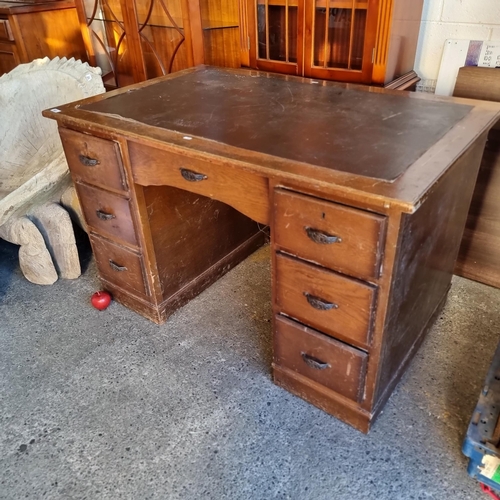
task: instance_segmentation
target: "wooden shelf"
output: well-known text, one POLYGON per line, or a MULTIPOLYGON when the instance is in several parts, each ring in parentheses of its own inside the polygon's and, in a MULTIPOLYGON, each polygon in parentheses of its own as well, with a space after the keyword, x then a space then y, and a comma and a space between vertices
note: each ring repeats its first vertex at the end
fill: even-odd
POLYGON ((224 29, 239 28, 239 26, 237 22, 220 21, 207 21, 202 23, 202 26, 203 30, 224 29))

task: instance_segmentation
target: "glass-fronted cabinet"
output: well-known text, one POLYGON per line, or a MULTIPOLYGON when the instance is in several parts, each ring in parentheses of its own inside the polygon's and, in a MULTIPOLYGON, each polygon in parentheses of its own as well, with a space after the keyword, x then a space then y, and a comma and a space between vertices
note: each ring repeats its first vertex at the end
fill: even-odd
POLYGON ((249 14, 250 20, 250 26, 255 25, 253 41, 251 36, 250 58, 252 65, 264 70, 275 71, 292 74, 300 74, 302 62, 302 34, 299 28, 303 23, 303 0, 256 0, 256 4, 249 14))
POLYGON ((250 53, 250 66, 260 69, 316 78, 365 83, 384 83, 394 77, 397 71, 410 71, 413 66, 423 1, 419 0, 247 0, 247 14, 249 19, 250 53))
POLYGON ((105 84, 109 88, 121 87, 164 75, 202 63, 233 67, 240 67, 240 48, 238 3, 234 0, 76 0, 81 24, 86 26, 83 33, 91 64, 102 67, 105 84))
POLYGON ((129 48, 129 40, 125 28, 124 18, 121 5, 119 0, 83 0, 82 4, 77 4, 80 20, 87 26, 87 30, 82 30, 91 65, 102 67, 103 73, 103 81, 109 87, 116 87, 119 81, 122 85, 133 83, 134 69, 133 65, 132 52, 129 48))

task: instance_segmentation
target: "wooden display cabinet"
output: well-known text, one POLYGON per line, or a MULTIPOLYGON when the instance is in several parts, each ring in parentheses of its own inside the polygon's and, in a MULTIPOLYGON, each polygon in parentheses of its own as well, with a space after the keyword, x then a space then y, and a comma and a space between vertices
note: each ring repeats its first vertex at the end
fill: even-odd
POLYGON ((21 63, 28 63, 37 58, 47 57, 52 58, 56 56, 79 59, 86 61, 87 57, 73 0, 63 0, 48 2, 0 2, 0 75, 9 72, 21 63))
POLYGON ((92 63, 103 68, 105 82, 109 88, 124 86, 167 74, 199 64, 207 64, 239 68, 240 61, 239 18, 238 3, 230 0, 77 0, 80 21, 85 28, 83 33, 92 63))
POLYGON ((246 11, 248 18, 249 60, 251 67, 263 70, 329 80, 382 85, 413 69, 423 3, 423 0, 247 0, 246 11))

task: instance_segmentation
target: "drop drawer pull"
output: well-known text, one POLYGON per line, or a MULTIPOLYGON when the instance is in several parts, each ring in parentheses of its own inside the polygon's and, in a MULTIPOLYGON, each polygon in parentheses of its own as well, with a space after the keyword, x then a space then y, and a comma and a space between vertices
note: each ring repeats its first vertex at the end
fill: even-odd
POLYGON ((301 355, 304 362, 310 367, 314 369, 321 370, 328 369, 331 365, 328 363, 323 362, 312 356, 302 351, 301 355))
POLYGON ((79 155, 79 159, 81 163, 85 166, 91 167, 100 164, 100 161, 97 159, 91 158, 87 156, 83 155, 79 155))
POLYGON ((106 221, 109 220, 116 218, 117 217, 113 214, 109 214, 111 213, 104 212, 98 209, 97 211, 96 209, 96 214, 99 219, 102 220, 106 221))
POLYGON ((183 178, 188 181, 193 182, 198 182, 207 179, 207 175, 198 173, 187 169, 181 168, 180 167, 180 171, 183 178))
POLYGON ((109 259, 109 264, 111 268, 115 271, 121 272, 129 270, 127 268, 127 267, 116 264, 113 260, 109 259))
POLYGON ((305 296, 309 304, 316 309, 321 310, 327 310, 336 309, 339 307, 337 304, 326 301, 320 298, 310 294, 308 292, 304 292, 304 296, 305 296))
POLYGON ((339 243, 343 240, 339 236, 331 235, 309 227, 304 227, 308 237, 313 241, 320 244, 326 244, 339 243))

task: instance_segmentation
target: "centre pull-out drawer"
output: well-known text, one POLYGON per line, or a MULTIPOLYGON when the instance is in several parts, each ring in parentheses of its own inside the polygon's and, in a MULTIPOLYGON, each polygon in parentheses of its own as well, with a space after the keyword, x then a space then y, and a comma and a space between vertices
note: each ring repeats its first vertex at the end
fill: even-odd
POLYGON ((385 217, 306 196, 283 190, 276 190, 274 196, 274 237, 277 246, 300 257, 360 278, 378 278, 385 231, 385 217))
POLYGON ((138 244, 131 213, 130 201, 129 200, 100 189, 76 183, 76 188, 81 201, 82 208, 86 221, 90 228, 103 235, 121 240, 134 245, 138 244))
POLYGON ((175 187, 218 200, 231 206, 252 219, 263 224, 269 224, 269 195, 268 180, 263 176, 232 167, 226 164, 216 164, 200 159, 135 143, 129 141, 128 148, 134 182, 141 185, 166 185, 175 187))
POLYGON ((355 401, 359 401, 363 392, 368 354, 353 348, 285 318, 276 316, 276 330, 274 338, 274 363, 294 371, 306 377, 355 401))
POLYGON ((322 268, 277 253, 276 258, 276 300, 279 311, 311 326, 340 339, 365 347, 369 345, 372 320, 376 291, 375 287, 340 275, 322 268))
POLYGON ((141 256, 118 245, 112 243, 91 233, 90 238, 100 276, 104 279, 131 293, 138 293, 143 295, 147 295, 147 290, 144 278, 144 268, 141 256))
POLYGON ((74 179, 83 181, 87 183, 115 190, 122 191, 127 190, 118 144, 112 141, 102 139, 90 136, 67 129, 59 128, 59 132, 69 167, 74 179))

